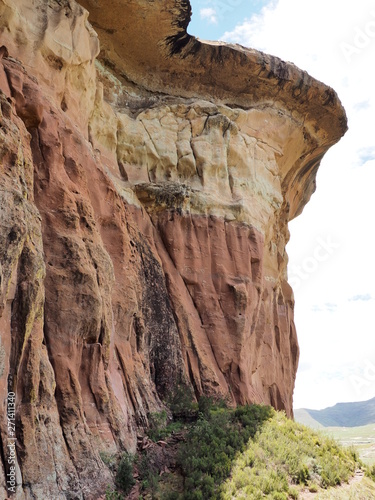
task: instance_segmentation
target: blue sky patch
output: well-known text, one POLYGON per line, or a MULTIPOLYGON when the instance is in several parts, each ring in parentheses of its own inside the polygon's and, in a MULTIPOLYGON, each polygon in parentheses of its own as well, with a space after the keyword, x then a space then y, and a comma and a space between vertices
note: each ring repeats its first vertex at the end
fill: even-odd
POLYGON ((207 40, 220 40, 225 32, 233 30, 237 24, 243 23, 244 19, 249 19, 255 14, 260 13, 263 7, 270 2, 268 0, 190 0, 192 7, 193 13, 191 22, 188 28, 188 33, 207 40))

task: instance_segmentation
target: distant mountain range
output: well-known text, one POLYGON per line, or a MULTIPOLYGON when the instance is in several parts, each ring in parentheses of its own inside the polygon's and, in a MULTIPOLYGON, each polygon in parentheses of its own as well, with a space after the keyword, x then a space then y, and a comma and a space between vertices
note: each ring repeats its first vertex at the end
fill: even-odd
POLYGON ((326 408, 322 410, 300 409, 294 410, 295 420, 299 422, 314 428, 329 427, 353 427, 362 426, 375 423, 375 397, 367 401, 347 403, 339 403, 334 406, 326 408))

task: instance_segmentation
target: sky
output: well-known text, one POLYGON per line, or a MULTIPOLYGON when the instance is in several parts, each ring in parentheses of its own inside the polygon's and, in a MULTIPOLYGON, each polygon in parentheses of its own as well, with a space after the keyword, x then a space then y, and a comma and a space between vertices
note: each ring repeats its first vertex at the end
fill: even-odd
POLYGON ((192 0, 193 16, 188 32, 202 39, 220 40, 255 48, 292 62, 311 75, 334 88, 343 104, 348 116, 349 130, 341 141, 330 149, 322 160, 317 179, 317 190, 300 216, 290 223, 291 239, 287 247, 289 258, 289 281, 293 287, 295 296, 295 319, 301 352, 294 396, 294 408, 322 409, 340 402, 361 401, 375 397, 375 236, 374 232, 375 198, 375 1, 343 2, 339 0, 316 0, 312 2, 301 0, 192 0))

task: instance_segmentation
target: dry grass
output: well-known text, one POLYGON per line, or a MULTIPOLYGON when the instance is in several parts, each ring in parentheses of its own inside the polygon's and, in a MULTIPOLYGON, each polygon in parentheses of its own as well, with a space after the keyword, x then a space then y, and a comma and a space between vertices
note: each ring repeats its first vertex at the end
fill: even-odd
POLYGON ((314 496, 314 500, 375 500, 375 483, 367 478, 363 478, 361 481, 351 485, 338 488, 331 488, 324 492, 318 494, 314 496))

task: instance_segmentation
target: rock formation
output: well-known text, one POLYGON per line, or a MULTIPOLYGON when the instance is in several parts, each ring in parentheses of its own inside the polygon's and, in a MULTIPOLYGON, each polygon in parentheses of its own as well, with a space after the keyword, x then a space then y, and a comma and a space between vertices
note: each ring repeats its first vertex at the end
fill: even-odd
POLYGON ((346 116, 334 91, 288 63, 244 47, 202 42, 186 33, 191 11, 188 0, 81 0, 0 0, 0 199, 0 429, 1 437, 0 498, 6 498, 7 474, 15 475, 16 499, 97 499, 111 482, 111 475, 99 456, 101 451, 135 450, 137 429, 147 426, 148 413, 160 410, 177 385, 187 386, 197 398, 203 394, 225 397, 232 403, 263 402, 292 414, 292 397, 299 352, 293 317, 293 293, 287 282, 288 221, 300 213, 315 188, 315 175, 323 154, 346 132, 346 116), (13 443, 7 419, 7 391, 16 395, 16 467, 10 471, 8 443, 13 443))

